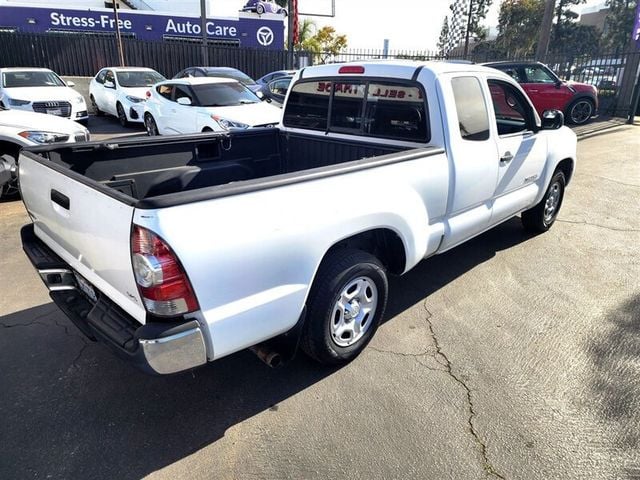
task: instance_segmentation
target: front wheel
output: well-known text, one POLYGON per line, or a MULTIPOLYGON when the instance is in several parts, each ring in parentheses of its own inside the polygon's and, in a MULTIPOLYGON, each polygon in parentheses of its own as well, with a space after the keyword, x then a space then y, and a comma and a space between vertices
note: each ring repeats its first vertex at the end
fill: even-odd
POLYGON ((146 130, 148 135, 151 136, 155 136, 159 135, 159 131, 156 123, 155 120, 151 114, 146 114, 144 120, 146 130))
POLYGON ((101 111, 98 106, 93 95, 90 96, 90 101, 93 109, 97 117, 98 116, 101 116, 105 113, 101 111))
POLYGON ((264 14, 265 13, 265 9, 263 5, 258 5, 256 8, 256 12, 260 15, 264 14))
POLYGON ((578 125, 582 125, 587 123, 595 113, 595 106, 594 102, 590 99, 586 98, 582 98, 575 101, 569 106, 568 113, 567 117, 572 124, 578 125))
POLYGON ((378 327, 386 307, 388 292, 388 283, 385 269, 377 258, 363 251, 352 249, 332 251, 322 262, 311 289, 307 303, 307 316, 301 341, 301 346, 305 353, 320 363, 334 365, 344 364, 354 359, 368 344, 378 327))
POLYGON ((124 109, 122 105, 123 104, 117 103, 116 107, 118 120, 122 127, 127 127, 129 123, 124 109))
POLYGON ((552 226, 556 219, 562 203, 566 182, 565 177, 563 172, 557 171, 552 178, 548 188, 542 200, 534 207, 522 213, 521 218, 523 225, 526 230, 539 233, 547 231, 552 226))

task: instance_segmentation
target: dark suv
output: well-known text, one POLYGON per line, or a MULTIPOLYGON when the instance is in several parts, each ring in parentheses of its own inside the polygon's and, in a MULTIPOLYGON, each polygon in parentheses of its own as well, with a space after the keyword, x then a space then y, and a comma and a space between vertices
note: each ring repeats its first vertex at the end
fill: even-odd
POLYGON ((492 62, 483 65, 503 71, 520 83, 531 100, 540 116, 546 110, 556 109, 563 112, 568 122, 578 125, 587 123, 596 112, 598 105, 598 95, 597 88, 589 84, 570 81, 563 81, 547 66, 538 62, 492 62))

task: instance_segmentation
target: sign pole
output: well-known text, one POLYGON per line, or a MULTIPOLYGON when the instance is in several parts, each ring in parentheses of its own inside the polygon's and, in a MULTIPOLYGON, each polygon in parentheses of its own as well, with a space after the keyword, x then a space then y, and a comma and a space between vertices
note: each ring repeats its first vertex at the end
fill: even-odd
POLYGON ((113 5, 115 21, 116 31, 117 44, 119 53, 120 66, 125 66, 123 47, 122 42, 120 28, 119 24, 118 9, 118 0, 113 0, 113 5))
POLYGON ((207 41, 206 18, 206 0, 200 0, 201 19, 201 23, 202 43, 201 48, 202 66, 208 66, 208 48, 207 41))

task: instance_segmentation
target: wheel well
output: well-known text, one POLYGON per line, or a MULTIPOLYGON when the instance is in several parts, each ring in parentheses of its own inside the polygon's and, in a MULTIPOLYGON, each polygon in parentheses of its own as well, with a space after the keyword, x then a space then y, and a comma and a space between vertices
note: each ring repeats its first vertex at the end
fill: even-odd
POLYGON ((5 154, 11 154, 16 160, 21 147, 21 146, 11 142, 5 141, 0 140, 0 155, 5 154))
POLYGON ((560 161, 556 168, 556 171, 562 171, 565 177, 566 184, 568 184, 572 176, 573 170, 573 161, 571 158, 567 158, 561 161, 560 161))
POLYGON ((348 248, 353 248, 365 251, 373 255, 378 258, 388 271, 394 274, 400 274, 405 270, 406 264, 406 254, 404 245, 401 239, 393 230, 383 228, 363 232, 339 241, 330 248, 327 254, 337 249, 348 248))
POLYGON ((202 130, 202 132, 214 132, 212 131, 214 130, 209 127, 204 127, 202 130))

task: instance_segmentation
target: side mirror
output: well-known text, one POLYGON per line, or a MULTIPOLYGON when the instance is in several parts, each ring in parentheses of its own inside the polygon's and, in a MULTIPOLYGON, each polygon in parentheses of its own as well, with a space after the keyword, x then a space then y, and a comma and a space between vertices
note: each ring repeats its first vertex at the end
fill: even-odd
POLYGON ((546 130, 553 130, 561 128, 564 124, 564 114, 559 110, 547 110, 543 112, 541 122, 542 120, 542 125, 541 129, 546 130))
POLYGON ((66 84, 67 86, 72 88, 75 87, 75 82, 71 81, 66 81, 66 84))
POLYGON ((190 106, 192 103, 191 99, 187 97, 181 97, 176 100, 176 102, 179 104, 185 106, 190 106))
POLYGON ((112 81, 108 80, 104 82, 104 87, 106 88, 115 89, 115 83, 112 81))
POLYGON ((259 91, 255 92, 256 96, 260 99, 263 100, 265 97, 264 93, 262 91, 259 91))
POLYGON ((561 88, 561 87, 563 84, 563 82, 559 80, 555 82, 555 86, 557 89, 561 88))

